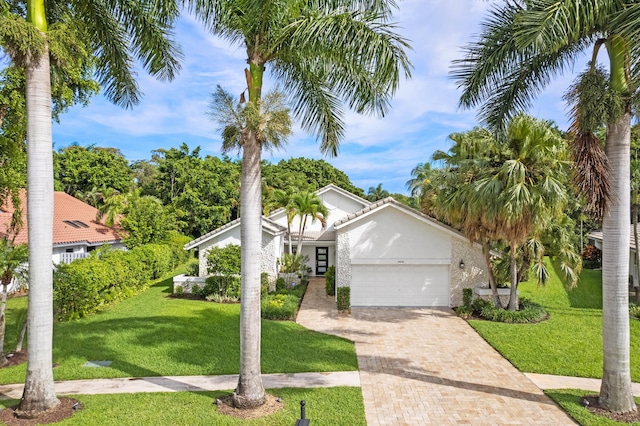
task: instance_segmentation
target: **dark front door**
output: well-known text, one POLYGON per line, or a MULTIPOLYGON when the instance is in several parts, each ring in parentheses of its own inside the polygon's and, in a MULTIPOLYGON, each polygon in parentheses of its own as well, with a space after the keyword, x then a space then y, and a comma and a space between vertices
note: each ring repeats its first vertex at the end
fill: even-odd
POLYGON ((324 275, 327 269, 328 263, 328 247, 316 247, 316 275, 324 275))

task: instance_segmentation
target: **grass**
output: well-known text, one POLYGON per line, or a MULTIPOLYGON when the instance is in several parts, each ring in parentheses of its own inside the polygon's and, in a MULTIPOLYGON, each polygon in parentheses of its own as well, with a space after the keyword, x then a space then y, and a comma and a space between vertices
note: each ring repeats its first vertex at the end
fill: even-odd
MULTIPOLYGON (((59 380, 170 375, 206 375, 237 374, 239 370, 239 304, 217 304, 209 302, 170 298, 172 279, 167 278, 150 287, 147 291, 114 306, 101 313, 81 320, 54 324, 53 362, 60 365, 54 369, 54 379, 59 380), (81 365, 90 360, 97 361, 114 361, 108 368, 88 368, 81 365)), ((262 320, 262 373, 281 373, 339 371, 357 371, 357 362, 353 343, 345 339, 312 331, 292 322, 262 320)), ((15 345, 12 335, 17 334, 16 318, 26 306, 24 298, 9 300, 8 329, 8 349, 15 345)), ((26 365, 0 369, 0 384, 24 382, 26 365)))
MULTIPOLYGON (((568 289, 559 277, 559 270, 548 264, 551 270, 551 278, 545 286, 538 286, 530 281, 519 285, 520 295, 544 306, 550 315, 549 320, 536 324, 508 324, 474 320, 469 322, 478 333, 521 371, 548 374, 600 378, 602 374, 602 302, 601 271, 584 270, 576 288, 568 289)), ((630 320, 631 346, 631 370, 632 380, 636 382, 640 381, 640 321, 630 320)))
MULTIPOLYGON (((360 388, 351 387, 300 389, 273 389, 268 392, 282 397, 285 408, 274 414, 257 420, 239 420, 217 413, 217 408, 212 402, 215 398, 228 395, 228 392, 202 392, 148 393, 105 395, 73 395, 72 397, 81 401, 84 407, 70 418, 54 424, 65 425, 100 426, 105 425, 135 426, 142 425, 217 425, 221 426, 232 425, 293 425, 300 416, 300 400, 306 400, 306 416, 314 426, 343 424, 354 425, 366 425, 363 402, 360 388)), ((1 408, 17 404, 18 400, 0 401, 1 408)))
MULTIPOLYGON (((617 425, 636 426, 640 426, 640 422, 628 423, 619 422, 592 414, 588 409, 582 406, 580 402, 582 398, 587 395, 594 395, 594 392, 581 390, 569 389, 562 389, 558 390, 549 390, 544 392, 564 409, 573 419, 583 426, 612 426, 617 425)), ((640 398, 635 398, 636 404, 640 404, 640 398)))

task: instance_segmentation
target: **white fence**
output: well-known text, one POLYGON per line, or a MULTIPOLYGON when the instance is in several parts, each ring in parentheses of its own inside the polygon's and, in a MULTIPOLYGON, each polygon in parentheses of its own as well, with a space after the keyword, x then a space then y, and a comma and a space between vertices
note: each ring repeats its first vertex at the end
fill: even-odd
POLYGON ((68 253, 64 252, 66 253, 61 253, 59 254, 60 258, 60 263, 70 263, 75 260, 78 259, 82 259, 87 257, 91 254, 87 253, 68 253))

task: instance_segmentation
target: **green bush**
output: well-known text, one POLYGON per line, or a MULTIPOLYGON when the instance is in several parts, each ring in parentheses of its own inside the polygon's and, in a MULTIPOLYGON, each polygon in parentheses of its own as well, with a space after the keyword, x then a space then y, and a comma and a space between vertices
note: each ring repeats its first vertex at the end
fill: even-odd
POLYGON ((286 286, 276 290, 275 294, 287 294, 294 295, 300 299, 302 299, 307 287, 308 281, 306 280, 301 280, 300 284, 296 285, 292 287, 286 287, 286 286))
POLYGON ((480 313, 485 307, 493 307, 493 303, 491 301, 480 298, 477 298, 472 301, 471 308, 472 312, 480 313))
POLYGON ((263 319, 278 320, 293 320, 298 309, 299 299, 296 295, 288 294, 276 294, 274 295, 267 295, 261 302, 261 314, 263 319))
POLYGON ((285 278, 279 277, 276 281, 276 292, 284 290, 286 290, 286 283, 284 279, 285 278))
POLYGON ((640 306, 633 304, 631 304, 629 308, 629 313, 631 317, 636 319, 640 319, 640 306))
POLYGON ((269 274, 265 272, 262 272, 260 277, 261 281, 261 297, 263 297, 267 295, 269 291, 269 274))
POLYGON ((210 276, 205 280, 205 284, 203 287, 195 286, 192 289, 192 293, 194 297, 205 299, 209 296, 216 295, 227 297, 240 298, 240 277, 235 276, 231 277, 219 276, 210 276))
POLYGON ((188 276, 199 276, 199 263, 197 259, 191 259, 187 265, 185 274, 188 276))
POLYGON ((240 274, 241 266, 241 247, 238 245, 230 244, 224 247, 212 247, 207 256, 207 269, 209 273, 228 276, 240 274))
POLYGON ((167 245, 149 244, 127 251, 122 251, 105 248, 95 251, 90 257, 77 260, 69 264, 58 265, 54 275, 54 315, 59 320, 69 320, 84 317, 100 310, 105 306, 116 303, 146 289, 152 280, 165 274, 177 266, 177 259, 184 259, 184 256, 174 257, 175 247, 167 245))
POLYGON ((326 294, 330 296, 334 296, 335 294, 335 267, 336 266, 332 265, 328 267, 325 273, 325 288, 326 294))
POLYGON ((456 314, 462 318, 469 318, 472 314, 473 312, 471 308, 463 305, 456 308, 455 307, 456 314))
POLYGON ((548 316, 548 314, 542 306, 532 302, 527 299, 521 297, 520 302, 520 309, 517 311, 511 311, 494 307, 492 303, 490 303, 482 308, 479 314, 483 318, 491 321, 509 323, 535 323, 545 320, 548 316))
POLYGON ((350 287, 338 287, 337 290, 337 309, 340 311, 348 311, 350 307, 350 287))
POLYGON ((282 258, 278 261, 280 265, 280 272, 287 273, 299 273, 304 274, 306 271, 306 265, 309 259, 307 255, 289 254, 284 254, 282 258))
POLYGON ((463 294, 463 305, 466 309, 470 311, 471 309, 472 302, 473 298, 473 289, 469 288, 463 288, 462 292, 463 294))

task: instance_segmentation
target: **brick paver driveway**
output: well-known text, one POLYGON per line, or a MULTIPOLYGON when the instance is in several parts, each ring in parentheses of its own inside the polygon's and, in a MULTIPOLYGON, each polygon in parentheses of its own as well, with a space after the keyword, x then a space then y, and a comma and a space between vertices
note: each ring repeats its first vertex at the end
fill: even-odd
POLYGON ((296 321, 309 329, 342 336, 354 341, 357 355, 366 415, 368 425, 548 425, 574 425, 575 423, 528 379, 493 349, 450 309, 372 308, 354 308, 349 316, 337 312, 332 298, 324 295, 323 280, 313 280, 310 284, 296 321))

